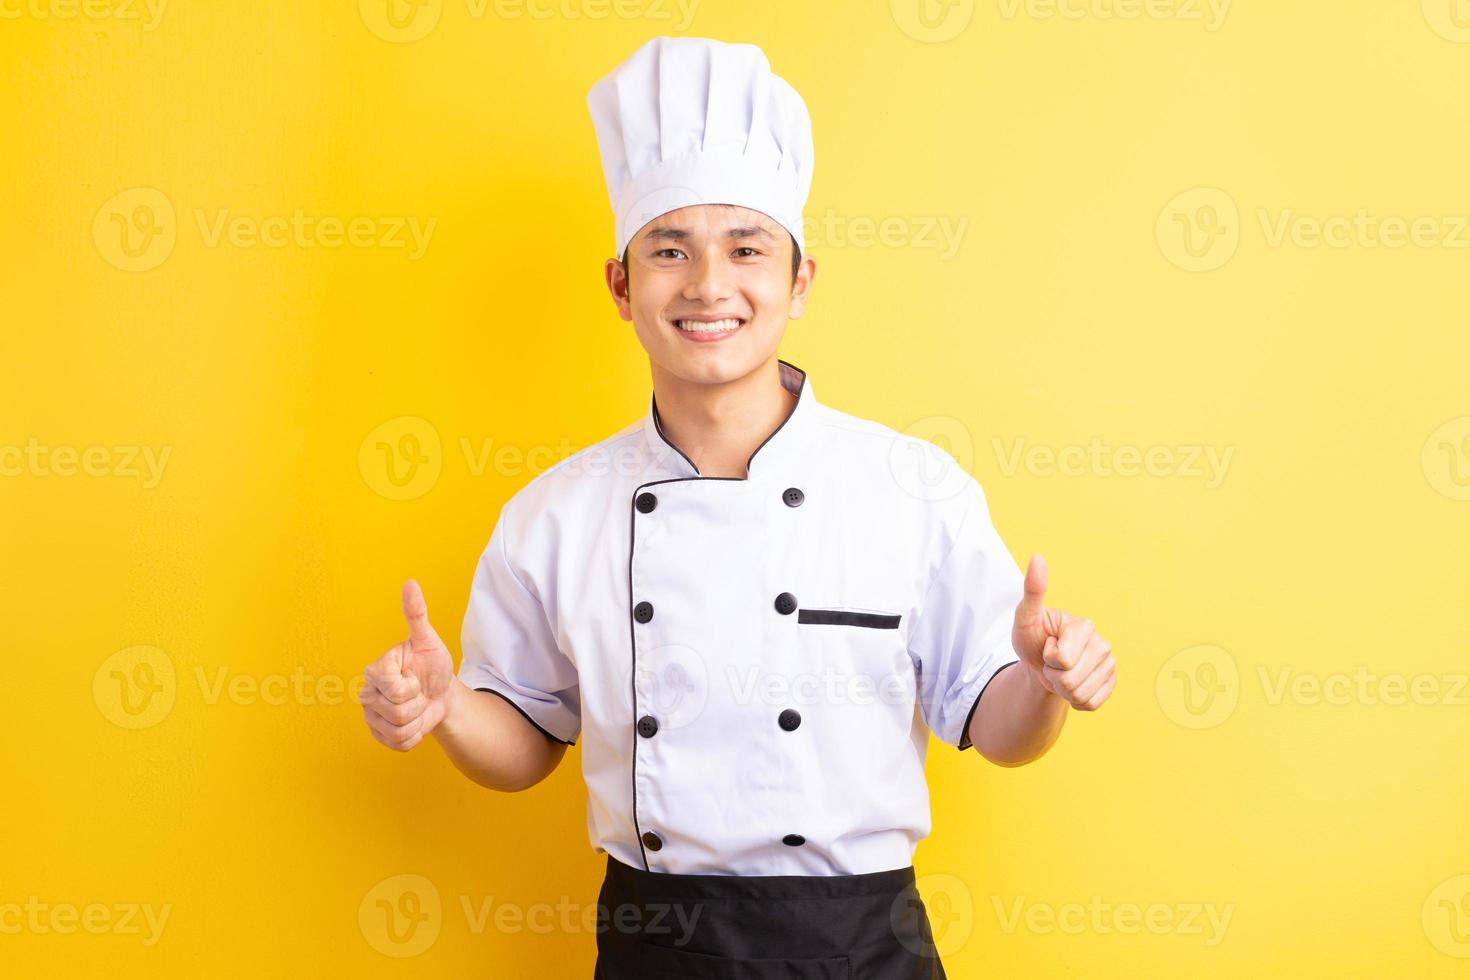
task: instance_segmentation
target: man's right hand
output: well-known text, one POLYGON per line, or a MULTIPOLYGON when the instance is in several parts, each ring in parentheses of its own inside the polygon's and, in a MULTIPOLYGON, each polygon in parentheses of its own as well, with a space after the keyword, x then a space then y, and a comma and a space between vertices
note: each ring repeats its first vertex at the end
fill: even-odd
POLYGON ((462 686, 455 677, 452 656, 429 622, 424 598, 417 582, 409 579, 402 589, 402 609, 408 628, 408 639, 394 647, 365 669, 365 683, 359 697, 366 721, 374 737, 389 748, 399 751, 409 751, 443 721, 462 686))

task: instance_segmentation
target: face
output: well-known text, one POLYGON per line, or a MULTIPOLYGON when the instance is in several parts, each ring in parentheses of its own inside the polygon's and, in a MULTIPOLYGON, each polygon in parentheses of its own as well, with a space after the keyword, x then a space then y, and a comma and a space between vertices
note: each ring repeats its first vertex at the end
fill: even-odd
POLYGON ((695 205, 669 212, 642 227, 628 245, 628 274, 617 259, 609 260, 604 273, 623 320, 631 321, 655 368, 692 383, 721 384, 743 377, 774 358, 789 318, 800 318, 815 270, 815 259, 804 255, 794 285, 790 274, 794 245, 786 229, 761 212, 739 206, 695 205))

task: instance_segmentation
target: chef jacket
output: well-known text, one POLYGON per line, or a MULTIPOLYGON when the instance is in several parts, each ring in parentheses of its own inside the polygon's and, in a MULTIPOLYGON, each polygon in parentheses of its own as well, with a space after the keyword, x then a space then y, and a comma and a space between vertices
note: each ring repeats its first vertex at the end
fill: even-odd
POLYGON ((706 476, 663 433, 655 398, 643 419, 538 474, 504 504, 477 565, 463 631, 462 682, 505 699, 549 738, 571 745, 581 736, 592 848, 639 869, 680 874, 821 876, 905 868, 931 825, 924 763, 930 730, 945 744, 968 749, 967 728, 986 686, 1000 669, 1017 662, 1009 635, 1024 576, 994 530, 981 486, 936 445, 821 404, 805 371, 781 360, 780 382, 799 398, 789 415, 752 454, 745 478, 706 476))

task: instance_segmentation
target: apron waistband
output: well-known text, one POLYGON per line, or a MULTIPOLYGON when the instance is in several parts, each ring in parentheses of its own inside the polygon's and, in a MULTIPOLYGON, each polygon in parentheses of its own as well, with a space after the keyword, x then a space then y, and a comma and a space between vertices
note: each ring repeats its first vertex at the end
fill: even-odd
POLYGON ((874 872, 820 876, 788 875, 726 875, 653 872, 628 865, 607 854, 607 878, 619 890, 653 900, 699 898, 711 900, 784 899, 832 899, 874 895, 894 895, 915 884, 915 868, 911 866, 874 872))

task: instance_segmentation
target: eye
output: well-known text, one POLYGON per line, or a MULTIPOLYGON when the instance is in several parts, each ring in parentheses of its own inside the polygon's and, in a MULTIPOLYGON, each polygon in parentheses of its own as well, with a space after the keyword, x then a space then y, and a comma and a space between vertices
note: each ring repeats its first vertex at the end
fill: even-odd
POLYGON ((666 255, 666 253, 674 253, 676 252, 682 254, 681 250, 671 247, 669 248, 661 249, 654 253, 655 257, 662 257, 666 255))
POLYGON ((736 249, 736 253, 745 252, 755 255, 759 254, 758 250, 752 247, 740 247, 736 249))

